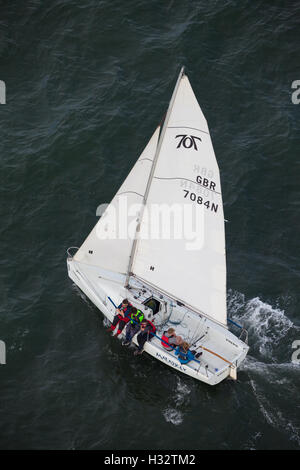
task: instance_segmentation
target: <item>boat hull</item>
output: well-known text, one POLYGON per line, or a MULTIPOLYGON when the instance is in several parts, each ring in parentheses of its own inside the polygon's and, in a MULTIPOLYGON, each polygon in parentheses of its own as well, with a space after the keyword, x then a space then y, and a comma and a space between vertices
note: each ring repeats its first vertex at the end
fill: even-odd
MULTIPOLYGON (((99 282, 93 282, 87 277, 79 263, 75 262, 72 258, 68 258, 67 263, 69 277, 110 322, 112 322, 115 314, 115 306, 119 304, 121 300, 126 297, 136 305, 135 299, 131 299, 128 290, 118 282, 111 280, 105 280, 98 276, 99 282)), ((164 364, 174 369, 195 379, 210 385, 216 385, 231 375, 231 368, 228 364, 222 369, 216 372, 212 373, 202 365, 198 367, 191 367, 187 364, 181 364, 174 354, 162 347, 161 342, 156 338, 146 342, 144 346, 144 352, 150 355, 164 364)), ((236 369, 245 358, 248 350, 246 344, 234 365, 236 369)), ((118 338, 123 338, 125 335, 124 330, 118 338)), ((133 343, 137 345, 136 336, 133 339, 133 343)), ((228 335, 228 331, 224 328, 224 334, 228 335)))

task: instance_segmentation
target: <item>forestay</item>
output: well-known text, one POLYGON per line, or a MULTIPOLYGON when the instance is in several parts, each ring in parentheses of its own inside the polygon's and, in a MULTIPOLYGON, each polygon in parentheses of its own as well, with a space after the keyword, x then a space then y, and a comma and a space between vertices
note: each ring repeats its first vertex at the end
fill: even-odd
POLYGON ((165 121, 156 162, 151 179, 141 222, 140 235, 135 247, 131 270, 134 275, 196 310, 203 313, 222 325, 227 325, 226 306, 226 270, 224 220, 219 171, 206 120, 195 97, 187 76, 182 74, 172 100, 172 106, 165 121), (158 212, 162 215, 161 223, 157 216, 158 212))

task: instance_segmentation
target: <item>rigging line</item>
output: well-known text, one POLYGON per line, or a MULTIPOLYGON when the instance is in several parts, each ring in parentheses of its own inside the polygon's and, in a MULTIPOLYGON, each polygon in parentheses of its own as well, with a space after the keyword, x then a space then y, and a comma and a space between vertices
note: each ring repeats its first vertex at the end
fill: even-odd
POLYGON ((100 299, 105 305, 105 298, 103 302, 103 299, 95 290, 92 284, 86 277, 84 274, 77 270, 75 271, 84 279, 87 284, 87 285, 90 289, 96 298, 96 299, 100 299))
POLYGON ((202 322, 200 321, 197 326, 196 329, 191 337, 191 341, 194 345, 195 339, 196 338, 200 336, 200 330, 202 330, 202 324, 201 324, 202 322))
POLYGON ((204 329, 198 326, 195 333, 192 335, 191 340, 192 343, 191 346, 196 344, 198 341, 198 340, 202 339, 205 335, 202 334, 204 329))
POLYGON ((203 324, 203 328, 202 330, 199 334, 199 336, 195 339, 191 345, 191 347, 194 346, 197 351, 199 347, 203 347, 200 345, 199 346, 196 344, 202 340, 202 346, 204 342, 203 338, 205 338, 208 334, 209 327, 207 325, 206 330, 204 333, 205 324, 204 326, 203 324))
MULTIPOLYGON (((86 262, 79 260, 81 261, 75 260, 73 258, 73 262, 87 266, 90 266, 94 268, 100 269, 102 268, 98 265, 90 263, 86 263, 86 262)), ((114 274, 118 274, 124 276, 125 274, 126 273, 117 272, 119 271, 115 271, 105 270, 111 272, 114 274)), ((110 278, 106 278, 109 280, 110 280, 110 278)), ((103 277, 105 276, 100 276, 103 277)), ((102 269, 104 269, 103 267, 102 269)), ((99 274, 98 272, 97 274, 99 274)), ((112 281, 114 281, 113 279, 112 281)))
POLYGON ((205 133, 209 135, 209 132, 201 130, 201 129, 191 127, 187 126, 168 126, 168 128, 186 128, 195 130, 205 133))
POLYGON ((176 179, 188 181, 196 185, 198 185, 214 193, 221 195, 221 192, 216 191, 202 185, 201 184, 187 178, 177 177, 161 177, 155 176, 152 178, 156 179, 169 180, 176 180, 176 179))
POLYGON ((195 345, 195 344, 206 336, 207 332, 205 333, 200 337, 199 337, 189 346, 191 347, 195 345))
POLYGON ((173 313, 173 309, 169 316, 168 321, 170 323, 174 325, 181 325, 187 313, 187 309, 185 312, 182 318, 177 321, 172 321, 171 318, 173 313))
MULTIPOLYGON (((82 261, 78 261, 73 259, 73 262, 79 264, 94 268, 101 269, 101 267, 97 265, 89 263, 86 263, 82 261)), ((97 272, 98 277, 104 279, 104 280, 108 280, 112 282, 115 282, 119 284, 122 282, 120 278, 120 280, 110 278, 103 275, 99 275, 99 272, 97 272)), ((125 277, 126 274, 115 271, 109 271, 112 272, 114 274, 120 275, 124 277, 125 277)))

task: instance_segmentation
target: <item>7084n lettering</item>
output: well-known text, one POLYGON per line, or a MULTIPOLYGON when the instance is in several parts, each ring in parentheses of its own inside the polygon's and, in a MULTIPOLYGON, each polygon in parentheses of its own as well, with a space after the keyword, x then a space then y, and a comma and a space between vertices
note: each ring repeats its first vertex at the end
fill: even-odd
POLYGON ((215 212, 216 213, 218 209, 218 204, 213 203, 208 200, 204 201, 205 200, 201 197, 203 196, 198 196, 194 193, 187 190, 183 190, 185 194, 184 197, 185 198, 189 197, 190 200, 197 203, 198 204, 202 204, 208 209, 215 212))

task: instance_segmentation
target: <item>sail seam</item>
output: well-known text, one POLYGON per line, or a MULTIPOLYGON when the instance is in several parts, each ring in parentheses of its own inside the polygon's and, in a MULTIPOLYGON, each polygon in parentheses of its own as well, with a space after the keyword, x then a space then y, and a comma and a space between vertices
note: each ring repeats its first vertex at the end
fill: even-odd
POLYGON ((134 191, 123 191, 125 192, 117 193, 116 196, 118 196, 129 193, 135 194, 141 197, 144 197, 144 195, 136 192, 134 191))
POLYGON ((209 132, 196 128, 187 126, 168 126, 168 128, 186 128, 195 130, 205 133, 209 135, 209 132))

